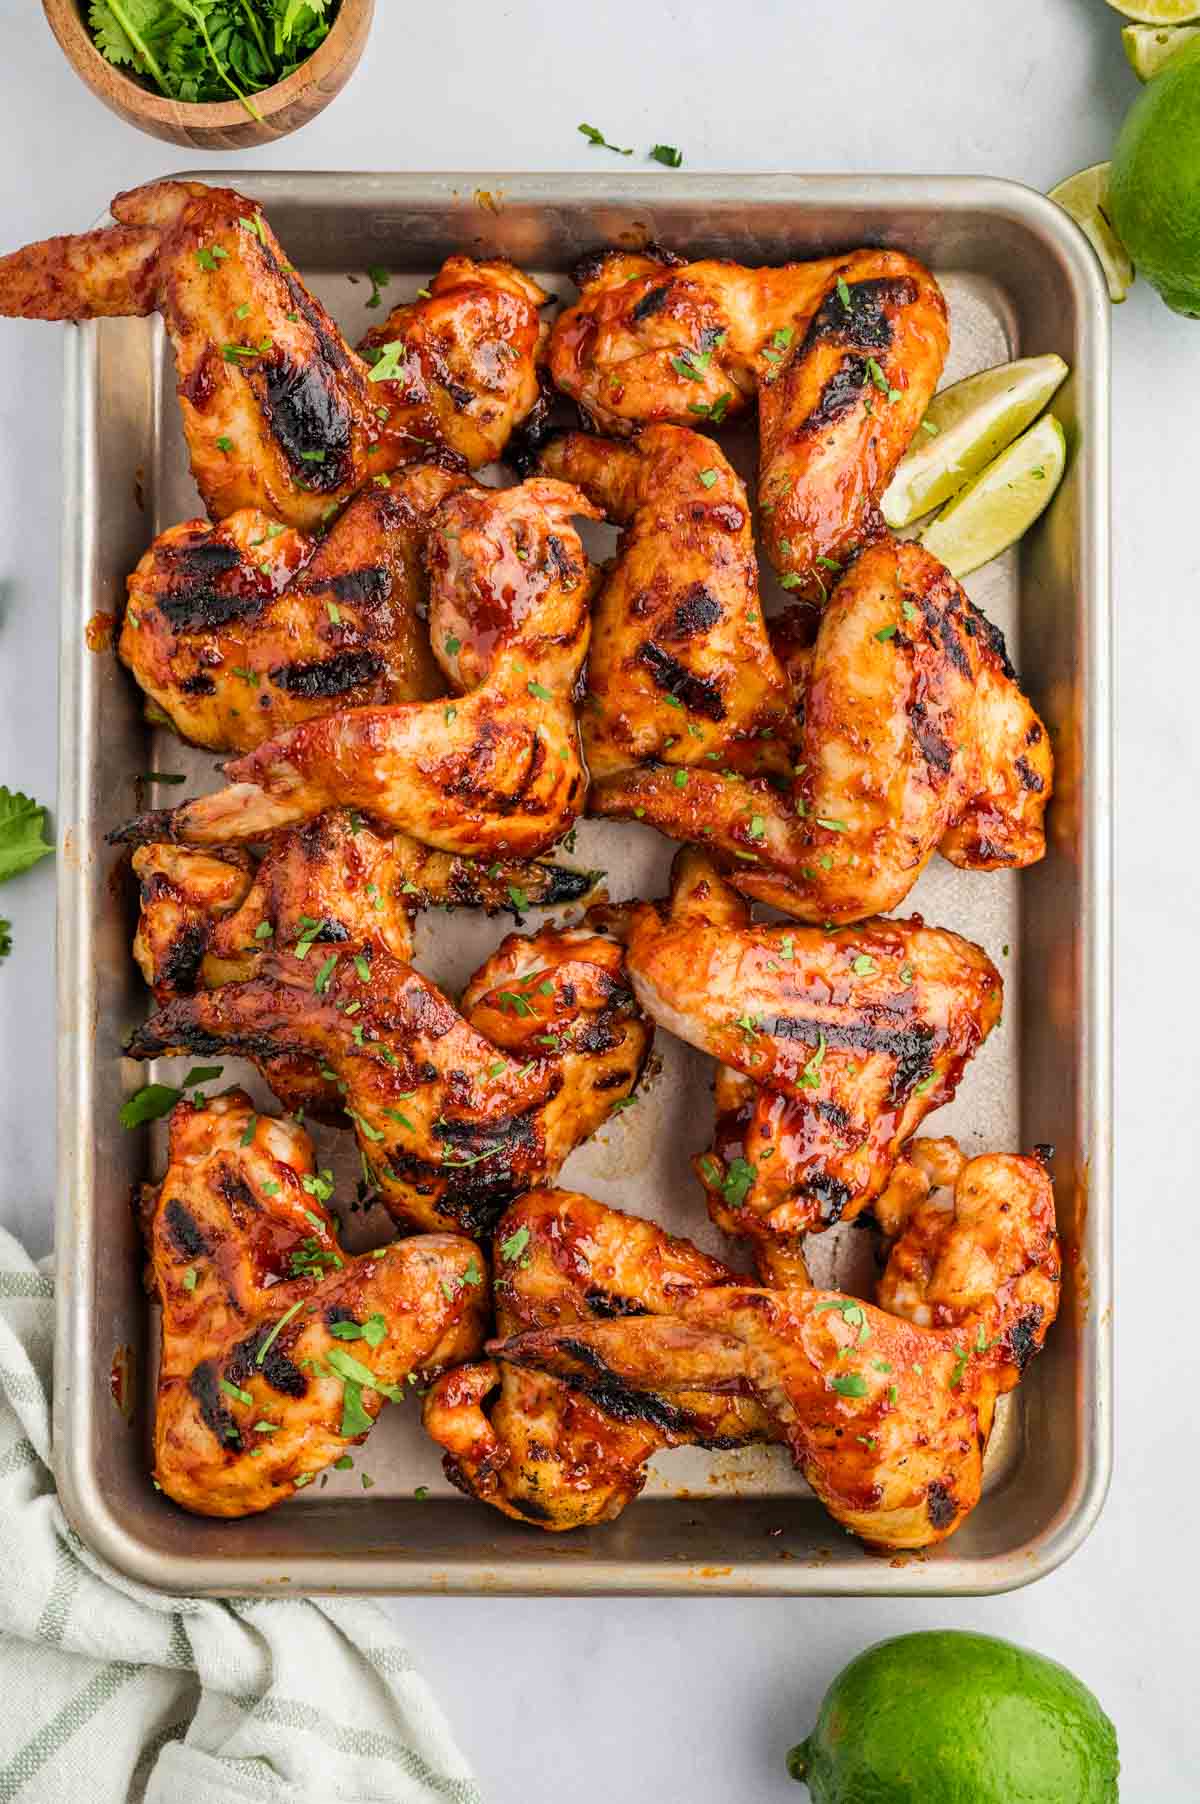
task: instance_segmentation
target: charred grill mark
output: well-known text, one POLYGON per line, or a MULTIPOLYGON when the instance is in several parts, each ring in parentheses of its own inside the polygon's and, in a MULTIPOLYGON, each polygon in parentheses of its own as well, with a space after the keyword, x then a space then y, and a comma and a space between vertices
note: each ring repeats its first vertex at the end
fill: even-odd
POLYGON ((188 1381, 188 1390, 198 1407, 202 1419, 221 1445, 241 1452, 243 1445, 241 1434, 225 1402, 219 1383, 221 1375, 215 1360, 203 1360, 193 1370, 188 1381))
POLYGON ((585 1023, 571 1039, 571 1050, 577 1053, 599 1055, 611 1050, 622 1042, 623 1036, 611 1015, 605 1014, 585 1023))
POLYGON ((194 1260, 211 1253, 211 1247, 195 1218, 183 1202, 171 1197, 164 1206, 164 1220, 168 1236, 174 1248, 187 1260, 194 1260))
POLYGON ((328 322, 314 302, 312 297, 292 271, 282 270, 269 246, 264 246, 265 259, 274 272, 282 274, 293 302, 293 310, 300 312, 317 337, 319 353, 323 361, 336 371, 344 373, 352 369, 351 358, 338 335, 330 331, 328 322))
POLYGON ((539 867, 547 873, 540 892, 540 901, 542 906, 579 899, 590 891, 596 879, 594 873, 556 865, 539 867))
POLYGON ((1023 756, 1018 756, 1015 762, 1015 766, 1023 788, 1036 794, 1043 793, 1045 786, 1044 779, 1034 770, 1023 756))
POLYGON ((233 1347, 226 1362, 226 1374, 231 1381, 240 1385, 254 1374, 261 1375, 274 1391, 294 1399, 301 1399, 308 1393, 308 1379, 282 1348, 283 1336, 289 1332, 289 1327, 272 1339, 264 1357, 260 1360, 260 1349, 274 1332, 275 1323, 261 1323, 251 1335, 233 1347))
MULTIPOLYGON (((553 1511, 542 1503, 530 1497, 509 1493, 506 1498, 509 1505, 521 1515, 535 1522, 549 1522, 553 1520, 553 1511)), ((448 1475, 453 1477, 447 1466, 448 1475)))
POLYGON ((820 431, 834 423, 857 405, 867 381, 867 368, 864 359, 848 354, 824 385, 816 406, 796 429, 795 437, 820 431))
POLYGON ((184 994, 194 989, 202 961, 207 950, 209 931, 206 923, 197 921, 188 923, 174 936, 158 970, 158 981, 174 992, 184 994))
POLYGON ((389 600, 392 592, 392 578, 386 567, 372 566, 336 575, 328 585, 339 602, 368 607, 381 606, 389 600))
POLYGON ((946 1481, 933 1481, 927 1486, 926 1497, 926 1508, 930 1523, 936 1529, 940 1530, 948 1527, 958 1512, 958 1506, 946 1481))
POLYGON ((644 1423, 668 1434, 686 1432, 689 1422, 687 1414, 653 1393, 639 1392, 606 1367, 600 1354, 593 1349, 573 1339, 565 1338, 560 1343, 562 1351, 578 1361, 585 1370, 572 1376, 568 1381, 572 1388, 579 1390, 604 1412, 622 1423, 644 1423))
POLYGON ((892 1080, 890 1100, 902 1099, 909 1089, 932 1069, 934 1029, 921 1024, 896 1026, 870 1019, 843 1021, 816 1021, 812 1019, 778 1016, 764 1028, 766 1032, 782 1039, 798 1040, 816 1048, 822 1033, 829 1048, 850 1049, 887 1056, 897 1061, 892 1080))
POLYGON ((589 1287, 584 1296, 591 1315, 602 1319, 643 1316, 649 1313, 644 1304, 636 1299, 604 1291, 596 1287, 589 1287))
POLYGON ((848 306, 836 286, 828 293, 813 317, 803 344, 801 355, 819 342, 830 341, 869 351, 887 350, 893 341, 893 325, 888 311, 913 304, 917 297, 917 287, 913 279, 880 277, 842 286, 849 301, 848 306))
POLYGON ((982 623, 989 632, 993 630, 974 609, 971 614, 959 616, 959 596, 951 579, 947 584, 941 585, 932 593, 919 592, 910 596, 920 608, 930 634, 935 638, 947 659, 957 672, 969 681, 973 675, 970 657, 959 636, 958 629, 960 622, 965 636, 973 636, 970 629, 972 616, 977 627, 982 623))
POLYGON ((197 412, 204 413, 215 392, 220 362, 215 344, 207 343, 194 367, 180 384, 178 391, 181 399, 186 400, 197 412))
POLYGON ((449 396, 457 411, 466 411, 476 399, 472 390, 446 374, 440 378, 440 385, 449 396))
POLYGON ((551 576, 561 584, 569 582, 579 574, 578 569, 563 541, 554 532, 547 535, 546 548, 546 564, 551 576))
MULTIPOLYGON (((969 603, 969 617, 973 622, 988 653, 996 658, 1004 675, 1010 680, 1016 681, 1016 672, 1009 658, 1003 633, 979 610, 969 603)), ((1030 743, 1035 743, 1042 733, 1039 726, 1030 743)))
POLYGON ((684 639, 689 638, 714 626, 722 617, 722 609, 719 602, 702 583, 694 583, 686 593, 674 612, 666 635, 673 639, 684 639))
POLYGON ((375 681, 385 670, 384 659, 377 653, 365 651, 348 651, 337 654, 332 658, 291 665, 274 666, 269 673, 272 681, 287 693, 309 700, 340 695, 363 684, 375 681))
POLYGON ((820 1099, 813 1104, 815 1110, 831 1127, 840 1132, 848 1131, 851 1126, 851 1116, 843 1106, 830 1099, 820 1099))
POLYGON ((1034 1305, 1012 1325, 1007 1337, 1007 1350, 1019 1374, 1023 1372, 1037 1349, 1037 1339, 1044 1313, 1041 1305, 1034 1305))
POLYGON ((719 691, 711 681, 692 674, 678 661, 651 641, 646 641, 639 648, 637 658, 649 671, 656 687, 676 697, 690 711, 714 722, 725 720, 726 709, 719 691))
POLYGON ((928 716, 925 704, 921 701, 914 701, 907 709, 910 729, 926 762, 945 775, 950 772, 954 750, 928 716))
MULTIPOLYGON (((263 384, 262 407, 268 426, 281 453, 305 487, 328 494, 342 486, 351 475, 352 414, 339 389, 330 362, 322 355, 297 365, 282 349, 263 359, 259 366, 263 384)), ((329 336, 322 331, 318 336, 324 341, 329 336)))
POLYGON ((178 685, 181 694, 191 696, 208 696, 215 693, 215 682, 207 673, 198 672, 180 681, 178 685))
POLYGON ((659 312, 671 293, 671 286, 669 282, 650 289, 637 303, 630 312, 630 323, 637 324, 659 312))
POLYGON ((806 1178, 802 1186, 803 1194, 817 1202, 824 1226, 833 1226, 838 1222, 852 1199, 853 1191, 845 1182, 826 1172, 818 1172, 806 1178))
POLYGON ((595 1080, 592 1087, 594 1091, 602 1093, 620 1088, 633 1080, 635 1072, 615 1071, 603 1075, 595 1080))

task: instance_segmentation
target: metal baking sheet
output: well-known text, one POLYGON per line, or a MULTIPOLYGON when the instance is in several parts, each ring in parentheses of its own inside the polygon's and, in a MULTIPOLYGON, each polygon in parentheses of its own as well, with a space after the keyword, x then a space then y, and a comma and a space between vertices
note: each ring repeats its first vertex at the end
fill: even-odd
MULTIPOLYGON (((509 255, 561 297, 573 292, 565 272, 585 249, 659 241, 686 253, 770 264, 872 242, 909 250, 935 268, 951 305, 949 380, 1015 355, 1058 351, 1073 369, 1054 405, 1069 435, 1069 472, 1047 515, 1021 545, 967 581, 970 594, 1005 631, 1022 679, 1051 730, 1059 769, 1046 861, 1027 873, 977 875, 935 860, 905 906, 982 942, 1005 973, 1005 1017, 930 1130, 955 1133, 970 1153, 1053 1142, 1057 1207, 1067 1255, 1063 1312, 1044 1353, 997 1418, 981 1503, 962 1530, 929 1555, 870 1555, 831 1522, 779 1448, 666 1452, 652 1466, 644 1495, 614 1523, 565 1535, 544 1535, 456 1493, 411 1406, 386 1409, 355 1465, 267 1515, 230 1523, 191 1518, 154 1492, 147 1475, 157 1325, 146 1302, 130 1190, 161 1171, 165 1133, 124 1133, 116 1115, 123 1096, 149 1075, 119 1058, 120 1039, 150 1004, 130 954, 135 905, 104 833, 135 810, 135 773, 162 768, 188 773, 188 792, 217 785, 216 760, 144 725, 136 689, 113 657, 88 650, 88 622, 121 611, 125 577, 155 532, 200 510, 182 449, 170 352, 159 320, 104 320, 69 331, 61 683, 58 1258, 60 1271, 55 1433, 60 1492, 79 1534, 126 1573, 167 1589, 217 1592, 342 1590, 487 1592, 970 1593, 1007 1589, 1046 1573, 1080 1544, 1101 1508, 1111 1462, 1110 677, 1107 297, 1083 237, 1051 202, 1014 184, 976 178, 632 177, 256 174, 201 172, 260 201, 294 262, 354 342, 369 322, 367 266, 392 270, 386 305, 413 294, 450 251, 509 255), (134 1359, 133 1408, 113 1401, 113 1361, 134 1359)), ((638 1101, 571 1158, 560 1180, 730 1254, 707 1218, 687 1157, 707 1143, 712 1063, 660 1033, 655 1072, 638 1101)), ((646 828, 588 821, 579 826, 576 862, 605 869, 611 896, 662 894, 674 846, 646 828)), ((416 962, 452 993, 512 924, 462 912, 422 920, 416 962)), ((869 1238, 847 1227, 811 1242, 818 1279, 864 1289, 869 1238)), ((349 1179, 357 1163, 350 1136, 323 1132, 320 1157, 349 1179)), ((347 1220, 351 1245, 388 1237, 381 1211, 347 1220)), ((722 441, 746 471, 755 448, 751 434, 722 441)), ((598 528, 590 549, 605 556, 616 535, 598 528)), ((248 1075, 230 1059, 222 1083, 248 1075)))

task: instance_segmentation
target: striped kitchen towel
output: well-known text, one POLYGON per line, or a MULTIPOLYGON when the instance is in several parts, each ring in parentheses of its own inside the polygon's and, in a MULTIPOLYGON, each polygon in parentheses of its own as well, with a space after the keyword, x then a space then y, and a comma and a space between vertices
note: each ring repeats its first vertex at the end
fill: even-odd
POLYGON ((0 1233, 0 1804, 331 1804, 338 1799, 413 1804, 480 1804, 480 1794, 434 1699, 383 1615, 370 1602, 354 1600, 246 1599, 228 1602, 166 1597, 124 1579, 85 1549, 61 1513, 50 1467, 50 1388, 53 1336, 53 1280, 30 1261, 13 1237, 0 1233))

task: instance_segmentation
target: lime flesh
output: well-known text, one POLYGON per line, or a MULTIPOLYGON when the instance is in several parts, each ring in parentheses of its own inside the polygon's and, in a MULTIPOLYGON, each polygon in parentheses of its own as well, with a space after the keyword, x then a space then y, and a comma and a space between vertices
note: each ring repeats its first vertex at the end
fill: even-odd
POLYGON ((930 402, 924 425, 899 465, 881 504, 885 522, 894 529, 902 529, 951 498, 1034 420, 1069 373, 1068 365, 1055 354, 1023 359, 976 373, 940 391, 930 402))
POLYGON ((1178 50, 1138 97, 1125 119, 1114 150, 1111 168, 1111 214, 1113 225, 1138 270, 1157 290, 1171 308, 1187 316, 1200 317, 1200 40, 1199 36, 1178 50))
POLYGON ((1121 36, 1127 59, 1140 80, 1147 82, 1160 72, 1180 48, 1200 36, 1200 24, 1187 26, 1157 27, 1142 25, 1128 25, 1122 29, 1121 36))
POLYGON ((1066 457, 1065 437, 1061 425, 1052 414, 1047 414, 996 458, 938 514, 920 536, 921 543, 959 579, 998 555, 1022 536, 1046 508, 1062 478, 1066 457))
POLYGON ((815 1730, 788 1756, 788 1772, 808 1785, 813 1804, 1117 1804, 1119 1762, 1114 1727, 1091 1692, 1061 1665, 1007 1642, 963 1631, 932 1631, 901 1636, 869 1648, 842 1671, 825 1696, 815 1730))
POLYGON ((1187 23, 1200 18, 1200 0, 1107 0, 1108 5, 1128 19, 1140 23, 1166 26, 1187 23))
POLYGON ((1122 302, 1135 277, 1134 266, 1112 223, 1110 191, 1110 164, 1100 163, 1078 172, 1050 190, 1049 197, 1064 209, 1083 230, 1101 262, 1111 301, 1122 302))

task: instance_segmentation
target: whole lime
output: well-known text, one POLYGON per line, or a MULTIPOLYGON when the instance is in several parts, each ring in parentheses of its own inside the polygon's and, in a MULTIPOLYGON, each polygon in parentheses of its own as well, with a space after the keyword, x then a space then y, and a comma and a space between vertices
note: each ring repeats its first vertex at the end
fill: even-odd
POLYGON ((908 1634, 873 1645, 849 1664, 828 1689, 815 1729, 788 1757, 789 1773, 807 1784, 815 1804, 1116 1804, 1119 1766, 1115 1729, 1091 1692, 1061 1665, 1006 1641, 968 1632, 937 1631, 908 1634))
POLYGON ((1200 316, 1200 43, 1199 39, 1182 47, 1146 87, 1126 117, 1113 152, 1110 181, 1110 200, 1113 224, 1135 266, 1174 311, 1193 317, 1200 316))

